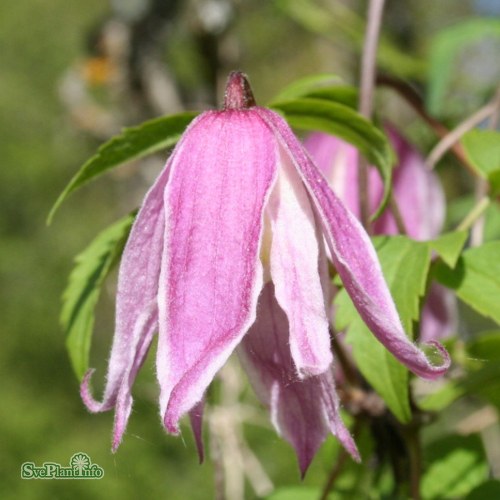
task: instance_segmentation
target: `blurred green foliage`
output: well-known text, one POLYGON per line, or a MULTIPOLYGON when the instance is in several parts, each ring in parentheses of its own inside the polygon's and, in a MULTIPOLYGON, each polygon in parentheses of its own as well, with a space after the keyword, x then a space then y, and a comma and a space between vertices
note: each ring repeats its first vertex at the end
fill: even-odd
MULTIPOLYGON (((0 495, 3 499, 96 498, 137 498, 146 491, 153 498, 164 497, 167 491, 169 498, 207 498, 207 490, 211 488, 211 465, 199 467, 189 435, 183 439, 165 438, 153 398, 139 396, 129 435, 117 456, 110 454, 111 414, 95 418, 84 409, 78 394, 78 383, 71 370, 59 321, 60 300, 74 256, 92 239, 98 230, 116 217, 116 199, 112 183, 104 181, 94 189, 74 198, 73 202, 50 229, 45 224, 48 210, 76 167, 95 151, 98 142, 77 132, 71 127, 58 95, 58 83, 70 64, 82 57, 86 33, 108 10, 106 3, 99 0, 80 2, 52 1, 23 1, 0 5, 0 35, 2 75, 0 79, 0 233, 0 290, 2 345, 0 354, 2 417, 0 421, 1 450, 0 495), (26 461, 67 463, 72 454, 82 450, 105 469, 105 478, 99 481, 27 481, 20 478, 20 465, 26 461), (84 211, 87 215, 84 223, 77 222, 84 211)), ((105 344, 109 343, 112 324, 112 306, 108 301, 104 308, 97 329, 109 332, 105 344)), ((155 382, 153 370, 150 366, 145 371, 139 394, 155 382)))
MULTIPOLYGON (((116 455, 110 454, 112 414, 89 415, 79 399, 78 386, 67 356, 63 331, 59 324, 60 299, 75 256, 105 227, 133 208, 134 200, 120 201, 129 195, 126 182, 117 183, 105 178, 74 195, 48 229, 44 223, 51 206, 78 167, 96 151, 101 141, 74 128, 57 90, 65 71, 85 56, 85 41, 95 26, 109 15, 110 6, 101 0, 73 1, 19 0, 0 4, 0 235, 0 321, 3 341, 0 351, 1 444, 0 493, 1 499, 128 498, 204 499, 213 497, 214 469, 210 461, 199 467, 190 431, 185 427, 181 438, 166 436, 159 421, 153 355, 144 367, 136 383, 134 409, 123 444, 116 455), (20 479, 20 467, 24 461, 68 463, 70 456, 81 450, 106 471, 101 481, 29 481, 20 479)), ((242 70, 249 71, 257 98, 264 103, 289 82, 310 73, 336 73, 348 81, 355 80, 362 31, 360 2, 350 2, 358 9, 355 18, 345 17, 343 34, 338 40, 333 29, 323 38, 285 15, 282 7, 291 2, 241 1, 241 12, 230 32, 240 40, 242 70)), ((388 1, 386 24, 390 37, 383 40, 385 66, 397 69, 401 56, 407 64, 400 70, 425 80, 423 61, 428 57, 429 41, 446 25, 468 17, 473 1, 388 1), (392 61, 395 45, 403 47, 392 61)), ((269 427, 247 425, 244 433, 274 484, 296 486, 301 483, 292 449, 269 427)), ((173 27, 174 36, 165 54, 184 88, 195 87, 199 68, 191 38, 178 26, 173 27)), ((113 326, 112 288, 102 298, 95 327, 97 333, 91 358, 102 382, 113 326)), ((338 487, 366 496, 372 481, 380 485, 380 491, 391 491, 384 471, 375 479, 366 468, 350 462, 338 487)), ((316 459, 303 484, 314 489, 322 484, 338 451, 338 444, 330 437, 316 459)), ((470 178, 456 170, 455 162, 448 158, 443 164, 448 193, 462 193, 470 183, 470 178)), ((421 125, 412 125, 407 129, 427 147, 434 141, 421 125)), ((362 452, 370 448, 369 440, 363 434, 358 441, 362 452)), ((457 114, 456 97, 449 112, 439 103, 444 116, 457 114)), ((494 235, 498 238, 500 224, 497 208, 496 213, 494 235)), ((463 201, 455 202, 456 212, 462 214, 463 201)), ((440 437, 449 430, 441 426, 440 437)), ((248 498, 255 494, 247 487, 248 498)))

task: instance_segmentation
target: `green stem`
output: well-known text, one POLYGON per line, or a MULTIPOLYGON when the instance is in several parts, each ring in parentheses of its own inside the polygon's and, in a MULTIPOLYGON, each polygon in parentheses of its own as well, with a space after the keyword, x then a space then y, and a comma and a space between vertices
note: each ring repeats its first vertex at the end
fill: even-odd
MULTIPOLYGON (((331 470, 329 474, 326 482, 321 493, 320 500, 327 500, 336 480, 340 475, 345 464, 349 457, 349 455, 345 449, 341 448, 339 452, 338 457, 331 470)), ((354 439, 358 436, 361 429, 362 420, 358 417, 355 421, 352 432, 354 439)))
MULTIPOLYGON (((410 85, 404 81, 394 77, 386 75, 378 75, 377 80, 377 85, 389 87, 399 94, 428 125, 429 125, 439 138, 443 138, 450 133, 448 128, 438 120, 427 113, 422 99, 418 92, 410 85)), ((473 175, 477 175, 472 165, 467 158, 462 145, 458 142, 451 145, 451 151, 460 163, 473 175)))
POLYGON ((396 199, 393 192, 391 192, 389 203, 390 209, 396 224, 399 233, 403 235, 408 235, 407 230, 396 199))
POLYGON ((486 196, 479 200, 473 208, 469 213, 456 228, 457 231, 464 231, 470 229, 476 221, 484 213, 491 203, 491 200, 486 196))
POLYGON ((329 475, 326 482, 320 497, 320 500, 327 500, 330 492, 336 480, 340 474, 345 463, 349 456, 347 452, 342 448, 339 453, 337 461, 335 462, 329 475))
POLYGON ((421 453, 420 436, 420 426, 412 422, 406 429, 405 436, 408 454, 410 471, 410 491, 412 500, 421 500, 420 488, 422 455, 421 453))
POLYGON ((343 373, 349 385, 353 387, 360 387, 361 385, 359 376, 357 371, 346 354, 344 349, 336 337, 336 333, 332 327, 330 327, 330 333, 331 343, 332 349, 335 355, 335 359, 339 362, 343 373))

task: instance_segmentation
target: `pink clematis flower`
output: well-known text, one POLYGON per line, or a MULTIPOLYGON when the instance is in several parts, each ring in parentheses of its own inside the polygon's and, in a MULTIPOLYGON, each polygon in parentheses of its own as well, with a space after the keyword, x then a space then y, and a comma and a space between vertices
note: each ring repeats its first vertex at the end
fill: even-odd
MULTIPOLYGON (((386 130, 398 158, 398 163, 393 172, 393 193, 406 229, 408 236, 417 240, 428 240, 437 237, 443 228, 445 216, 445 198, 439 179, 435 173, 427 169, 423 159, 417 150, 413 147, 392 127, 388 126, 386 130)), ((351 211, 359 217, 360 210, 358 191, 358 153, 355 147, 339 139, 327 134, 317 132, 310 135, 303 143, 329 182, 330 186, 351 211)), ((432 283, 422 311, 420 329, 420 340, 426 342, 443 338, 455 333, 457 325, 457 306, 454 293, 437 283, 432 283)), ((392 211, 388 208, 373 224, 373 234, 395 235, 399 233, 392 211)), ((373 166, 369 171, 370 206, 373 212, 379 204, 383 195, 383 185, 376 170, 373 166)))
POLYGON ((113 451, 119 446, 132 406, 131 387, 155 333, 159 332, 157 359, 161 418, 168 433, 178 434, 180 418, 188 412, 200 450, 201 409, 204 392, 236 346, 262 401, 268 405, 278 431, 295 447, 303 474, 325 436, 332 431, 355 459, 360 459, 354 441, 340 418, 338 401, 331 374, 332 357, 324 295, 326 260, 323 241, 327 241, 335 266, 362 317, 379 340, 403 363, 420 376, 431 380, 443 374, 449 366, 448 354, 439 344, 435 344, 443 356, 442 366, 434 366, 405 335, 370 240, 356 218, 342 204, 283 119, 270 110, 256 106, 246 78, 242 73, 232 73, 228 80, 223 111, 203 112, 186 130, 152 188, 148 191, 131 231, 120 265, 116 312, 116 328, 102 403, 95 400, 89 390, 90 370, 81 384, 81 395, 89 411, 98 412, 115 408, 113 451))

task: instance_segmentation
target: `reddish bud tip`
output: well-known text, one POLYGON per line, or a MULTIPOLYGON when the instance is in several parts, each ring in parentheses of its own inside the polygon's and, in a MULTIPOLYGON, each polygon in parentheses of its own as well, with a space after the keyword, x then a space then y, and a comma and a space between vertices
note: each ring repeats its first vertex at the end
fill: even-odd
POLYGON ((256 105, 255 99, 246 75, 243 73, 238 71, 232 71, 229 75, 226 86, 224 102, 224 110, 241 110, 248 109, 256 105))

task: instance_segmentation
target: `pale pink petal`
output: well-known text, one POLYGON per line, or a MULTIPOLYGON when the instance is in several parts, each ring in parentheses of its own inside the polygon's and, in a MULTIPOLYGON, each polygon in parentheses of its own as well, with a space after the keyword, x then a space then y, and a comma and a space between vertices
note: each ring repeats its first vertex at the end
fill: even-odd
MULTIPOLYGON (((352 145, 334 136, 320 132, 314 132, 305 139, 304 146, 328 182, 330 187, 351 212, 359 218, 360 214, 358 171, 359 154, 357 149, 352 145)), ((372 166, 369 170, 370 204, 370 208, 373 213, 379 205, 383 196, 383 184, 376 169, 372 166)))
POLYGON ((203 414, 205 401, 203 399, 193 407, 189 412, 190 422, 198 454, 200 465, 204 460, 204 448, 202 434, 203 414))
POLYGON ((443 356, 442 364, 438 366, 432 365, 423 352, 410 341, 404 331, 393 301, 383 276, 377 256, 370 239, 355 216, 348 211, 329 187, 327 182, 320 172, 310 159, 284 120, 274 112, 260 108, 259 113, 269 124, 281 141, 294 163, 312 199, 323 226, 334 264, 342 280, 344 285, 360 315, 378 340, 400 361, 416 374, 424 378, 435 379, 446 372, 450 363, 446 350, 434 342, 433 345, 443 356))
POLYGON ((264 207, 275 178, 277 165, 277 143, 269 129, 253 110, 240 111, 206 112, 197 125, 184 135, 184 144, 173 159, 170 181, 165 191, 166 223, 158 300, 160 333, 157 360, 158 379, 161 387, 160 406, 167 432, 178 433, 178 419, 200 401, 206 388, 254 321, 256 304, 262 285, 262 268, 259 257, 264 207))
POLYGON ((153 336, 158 327, 158 317, 156 299, 161 258, 162 235, 164 230, 163 201, 163 190, 168 177, 168 164, 148 194, 133 226, 123 254, 119 272, 116 313, 116 326, 108 369, 106 385, 102 402, 96 401, 91 395, 89 385, 93 370, 88 371, 82 382, 81 389, 82 400, 89 410, 93 412, 106 411, 116 406, 113 445, 113 451, 118 447, 131 410, 132 402, 130 391, 136 375, 144 361, 153 336))
POLYGON ((439 340, 457 333, 458 323, 458 308, 456 298, 453 292, 438 283, 433 283, 431 286, 423 307, 420 324, 420 341, 427 342, 433 340, 439 340))
MULTIPOLYGON (((84 403, 91 412, 101 412, 116 407, 113 441, 113 450, 117 449, 125 429, 132 405, 131 388, 138 371, 143 364, 153 337, 158 328, 157 294, 162 254, 165 220, 163 206, 163 195, 169 176, 170 166, 177 150, 182 148, 182 138, 165 167, 145 197, 132 228, 122 256, 118 278, 115 333, 109 363, 105 390, 102 402, 96 401, 90 391, 90 380, 93 370, 89 370, 81 384, 81 396, 84 403)), ((200 118, 196 118, 190 127, 194 126, 200 118)))
MULTIPOLYGON (((278 302, 287 315, 290 325, 290 347, 294 361, 300 376, 316 375, 327 370, 332 361, 328 323, 325 310, 325 300, 319 273, 319 252, 315 216, 306 191, 287 154, 281 151, 277 180, 268 204, 267 211, 272 230, 271 257, 271 276, 275 286, 275 291, 278 302)), ((325 257, 323 253, 323 266, 325 257)))
POLYGON ((162 197, 169 170, 165 169, 147 196, 133 226, 122 257, 119 274, 118 283, 115 332, 108 369, 106 386, 102 403, 95 401, 90 394, 88 388, 89 376, 85 377, 82 384, 83 400, 90 411, 97 412, 111 409, 114 405, 124 378, 134 363, 138 364, 137 355, 137 347, 142 337, 151 337, 152 333, 157 327, 157 322, 151 320, 157 316, 156 298, 161 259, 162 235, 164 228, 163 203, 162 197))
MULTIPOLYGON (((389 137, 398 157, 398 163, 393 172, 393 192, 406 229, 409 236, 418 240, 427 240, 436 237, 442 229, 445 217, 445 200, 444 193, 439 180, 435 172, 429 171, 426 167, 423 159, 416 149, 412 146, 399 134, 393 128, 387 127, 389 137)), ((376 234, 398 234, 398 228, 390 210, 386 210, 379 219, 374 222, 373 229, 376 234)))
POLYGON ((359 216, 358 176, 357 175, 358 153, 356 148, 350 144, 334 136, 321 132, 314 132, 307 137, 304 141, 304 145, 307 150, 327 180, 329 184, 337 195, 353 213, 359 216))
POLYGON ((128 421, 131 412, 133 400, 131 394, 131 388, 134 382, 138 372, 145 360, 154 335, 158 328, 158 315, 156 309, 149 317, 143 328, 137 328, 137 337, 131 340, 134 352, 134 359, 125 372, 115 405, 115 411, 112 450, 116 451, 120 443, 128 421))
POLYGON ((288 343, 289 324, 286 315, 277 303, 272 283, 267 283, 264 288, 259 299, 256 321, 244 338, 237 351, 241 361, 261 402, 270 409, 272 422, 278 433, 294 447, 297 455, 301 472, 303 476, 317 451, 329 432, 333 433, 354 459, 359 461, 359 455, 352 437, 340 418, 338 400, 330 369, 321 375, 299 380, 288 343))

